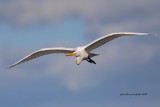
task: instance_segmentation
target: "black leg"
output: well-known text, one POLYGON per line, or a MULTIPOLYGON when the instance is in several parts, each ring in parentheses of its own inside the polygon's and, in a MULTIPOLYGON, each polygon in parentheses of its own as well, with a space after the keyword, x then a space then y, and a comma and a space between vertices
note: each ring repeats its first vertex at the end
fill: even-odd
POLYGON ((92 60, 91 59, 92 63, 96 64, 96 62, 92 60))
POLYGON ((90 63, 92 63, 92 61, 88 59, 85 59, 90 63))
POLYGON ((89 63, 93 63, 96 64, 95 61, 93 61, 89 56, 88 59, 86 59, 89 63))

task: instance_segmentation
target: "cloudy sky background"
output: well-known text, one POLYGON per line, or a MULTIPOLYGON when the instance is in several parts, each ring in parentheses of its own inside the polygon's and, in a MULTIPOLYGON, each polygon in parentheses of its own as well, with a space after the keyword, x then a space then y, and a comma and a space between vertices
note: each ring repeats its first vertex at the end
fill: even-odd
POLYGON ((18 66, 12 69, 5 69, 5 67, 13 63, 34 51, 43 48, 61 46, 70 47, 83 46, 97 38, 105 35, 109 33, 129 31, 132 32, 160 33, 160 12, 160 0, 155 0, 91 0, 0 0, 0 72, 0 106, 3 107, 80 107, 117 107, 136 107, 159 107, 160 91, 160 36, 142 36, 124 37, 116 39, 93 52, 101 54, 100 56, 93 58, 98 64, 94 65, 84 61, 78 67, 75 63, 75 57, 67 57, 63 54, 57 55, 59 54, 50 55, 39 58, 18 66), (147 93, 147 96, 120 96, 121 93, 147 93))

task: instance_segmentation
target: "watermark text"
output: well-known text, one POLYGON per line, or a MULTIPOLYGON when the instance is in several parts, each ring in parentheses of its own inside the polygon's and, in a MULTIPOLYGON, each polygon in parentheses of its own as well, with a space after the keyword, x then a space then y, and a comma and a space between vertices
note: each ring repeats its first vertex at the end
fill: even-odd
POLYGON ((120 96, 144 96, 148 95, 148 93, 120 93, 120 96))

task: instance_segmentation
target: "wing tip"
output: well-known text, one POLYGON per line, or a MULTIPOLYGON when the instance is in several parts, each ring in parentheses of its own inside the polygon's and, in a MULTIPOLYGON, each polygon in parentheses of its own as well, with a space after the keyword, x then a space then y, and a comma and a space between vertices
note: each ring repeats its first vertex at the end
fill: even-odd
POLYGON ((14 67, 15 66, 17 65, 9 65, 11 66, 7 66, 6 69, 10 69, 14 67))
POLYGON ((5 68, 10 69, 18 65, 19 63, 20 65, 20 62, 16 62, 18 63, 15 63, 5 68))
POLYGON ((137 35, 135 34, 140 35, 160 35, 160 34, 156 33, 146 33, 134 32, 117 32, 113 33, 110 34, 132 34, 135 35, 133 34, 137 35))
POLYGON ((156 35, 154 36, 160 35, 160 34, 156 33, 148 33, 148 35, 156 35))

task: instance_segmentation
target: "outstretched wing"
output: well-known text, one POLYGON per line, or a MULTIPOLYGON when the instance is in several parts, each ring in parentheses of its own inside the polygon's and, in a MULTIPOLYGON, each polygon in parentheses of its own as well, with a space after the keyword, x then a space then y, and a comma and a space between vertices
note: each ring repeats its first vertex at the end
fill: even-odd
POLYGON ((9 68, 11 68, 17 65, 30 60, 37 58, 44 55, 55 53, 71 53, 75 51, 75 49, 73 48, 43 48, 45 49, 41 49, 35 52, 34 52, 31 54, 25 57, 14 64, 8 67, 9 68))
POLYGON ((97 48, 112 40, 119 37, 124 36, 140 35, 153 35, 155 34, 147 33, 141 33, 127 32, 121 32, 117 33, 112 33, 97 39, 89 44, 85 46, 85 49, 88 53, 89 52, 95 49, 96 48, 97 48))

